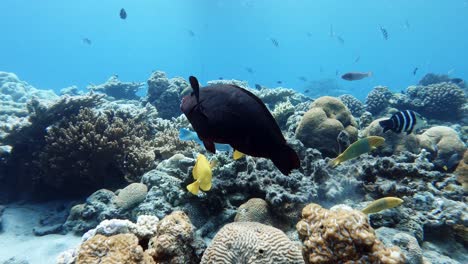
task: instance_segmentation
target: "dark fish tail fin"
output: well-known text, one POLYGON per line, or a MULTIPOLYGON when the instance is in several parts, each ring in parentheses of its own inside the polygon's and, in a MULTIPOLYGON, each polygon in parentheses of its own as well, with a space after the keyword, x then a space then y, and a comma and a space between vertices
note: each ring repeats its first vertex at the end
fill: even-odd
POLYGON ((380 125, 383 129, 383 133, 385 133, 387 131, 392 129, 393 123, 391 119, 386 119, 388 120, 383 120, 379 122, 380 125))
POLYGON ((285 144, 284 145, 278 148, 272 155, 271 159, 276 167, 285 175, 289 175, 290 172, 294 169, 296 169, 300 168, 300 161, 298 156, 296 152, 289 146, 285 144))

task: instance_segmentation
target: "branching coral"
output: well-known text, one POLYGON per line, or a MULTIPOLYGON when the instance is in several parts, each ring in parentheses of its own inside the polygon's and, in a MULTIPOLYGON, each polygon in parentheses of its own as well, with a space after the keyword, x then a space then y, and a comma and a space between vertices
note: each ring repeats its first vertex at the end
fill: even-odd
POLYGON ((385 110, 389 105, 391 99, 392 99, 393 95, 391 91, 386 87, 382 86, 377 86, 369 93, 366 99, 366 110, 372 113, 373 114, 378 114, 385 110))
POLYGON ((187 155, 191 154, 193 150, 194 151, 200 150, 199 145, 194 141, 183 141, 179 139, 179 131, 173 127, 170 127, 158 132, 155 137, 155 151, 157 159, 167 159, 171 157, 176 154, 180 154, 187 155))
POLYGON ((38 154, 37 164, 41 172, 37 180, 56 188, 81 191, 80 187, 91 186, 107 186, 111 176, 120 181, 124 178, 128 181, 139 181, 139 177, 146 171, 152 168, 154 159, 154 147, 151 141, 152 137, 145 124, 136 122, 132 119, 126 119, 116 116, 114 112, 107 112, 103 114, 97 114, 89 108, 84 108, 76 115, 64 120, 53 126, 48 128, 45 138, 46 144, 42 151, 38 154))
POLYGON ((378 263, 393 264, 404 263, 404 257, 398 248, 385 248, 381 242, 376 237, 374 231, 368 222, 367 216, 359 211, 342 209, 338 209, 334 211, 325 209, 316 204, 309 204, 302 210, 302 220, 299 221, 296 227, 300 238, 304 243, 303 254, 306 259, 306 263, 378 263))

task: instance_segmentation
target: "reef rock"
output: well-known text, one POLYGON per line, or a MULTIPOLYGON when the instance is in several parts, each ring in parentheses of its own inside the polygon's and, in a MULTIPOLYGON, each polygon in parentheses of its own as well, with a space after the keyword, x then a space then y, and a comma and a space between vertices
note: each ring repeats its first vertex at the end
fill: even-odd
POLYGON ((123 99, 134 100, 139 98, 136 94, 144 85, 144 83, 130 82, 121 82, 116 75, 112 75, 104 84, 96 85, 91 85, 86 88, 92 91, 103 93, 115 99, 123 99))
POLYGON ((357 140, 358 133, 357 124, 350 112, 340 100, 333 97, 326 96, 320 98, 313 102, 309 110, 304 115, 296 131, 296 136, 305 146, 319 149, 325 156, 334 157, 338 155, 341 147, 337 141, 339 134, 344 130, 349 136, 349 141, 351 143, 357 140))
POLYGON ((454 169, 462 158, 465 151, 467 149, 464 142, 460 139, 456 131, 451 128, 443 126, 435 126, 437 127, 432 127, 424 132, 422 135, 418 136, 420 142, 420 146, 430 152, 435 158, 433 162, 440 167, 446 166, 450 170, 454 169))
POLYGON ((294 243, 280 230, 270 226, 255 222, 235 222, 224 226, 216 235, 213 240, 211 245, 206 250, 201 261, 202 264, 215 263, 223 264, 238 263, 258 264, 263 263, 292 264, 299 264, 304 262, 299 245, 294 243))
POLYGON ((388 118, 380 118, 371 122, 362 132, 362 137, 375 136, 380 136, 386 139, 384 145, 378 148, 378 151, 386 155, 390 155, 396 153, 407 151, 414 153, 419 153, 420 150, 418 137, 412 133, 413 134, 400 133, 396 133, 390 130, 383 133, 383 129, 380 125, 379 122, 388 118))

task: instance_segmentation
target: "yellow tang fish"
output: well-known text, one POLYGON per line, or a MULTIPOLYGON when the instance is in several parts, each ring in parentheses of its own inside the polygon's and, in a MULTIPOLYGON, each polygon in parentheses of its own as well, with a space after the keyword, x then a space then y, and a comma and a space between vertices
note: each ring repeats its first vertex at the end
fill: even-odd
POLYGON ((394 208, 394 207, 398 206, 403 203, 403 200, 399 198, 395 197, 385 197, 374 201, 367 206, 363 209, 361 211, 366 214, 376 213, 386 209, 394 208))
POLYGON ((212 184, 211 185, 212 177, 212 166, 214 166, 214 163, 210 164, 207 159, 203 154, 199 154, 196 161, 195 165, 192 171, 192 174, 195 181, 187 186, 187 190, 192 194, 197 195, 200 189, 204 191, 210 191, 212 184))
POLYGON ((359 140, 350 145, 347 149, 336 158, 329 162, 329 166, 334 167, 345 161, 355 158, 365 153, 367 153, 383 144, 385 140, 383 137, 375 136, 370 136, 359 140))

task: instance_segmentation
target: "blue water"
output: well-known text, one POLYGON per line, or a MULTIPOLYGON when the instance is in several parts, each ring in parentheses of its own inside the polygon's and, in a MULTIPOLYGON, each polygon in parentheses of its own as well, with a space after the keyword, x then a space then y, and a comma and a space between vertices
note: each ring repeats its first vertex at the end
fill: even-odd
POLYGON ((427 72, 449 73, 453 76, 468 78, 468 66, 464 57, 468 43, 468 2, 464 0, 439 1, 417 0, 359 0, 353 1, 339 0, 254 0, 229 1, 225 0, 98 0, 1 0, 0 70, 13 72, 36 87, 58 90, 74 84, 84 89, 89 83, 103 83, 111 74, 118 74, 122 81, 145 81, 153 70, 164 70, 170 77, 195 75, 203 82, 221 77, 248 80, 251 86, 257 83, 268 86, 278 86, 277 81, 282 81, 282 86, 302 90, 307 85, 297 77, 304 76, 310 81, 336 77, 339 86, 361 98, 376 85, 386 85, 396 92, 416 82, 427 72), (358 82, 343 81, 334 73, 338 70, 340 75, 348 71, 373 71, 375 76, 358 82), (330 36, 331 25, 335 34, 344 38, 344 45, 330 36), (389 40, 384 40, 379 28, 380 24, 388 30, 389 40), (119 19, 119 11, 123 6, 129 15, 126 20, 119 19), (81 40, 86 37, 93 42, 87 46, 81 40), (278 39, 279 47, 273 45, 270 38, 278 39), (415 76, 411 73, 415 67, 420 68, 415 76), (249 73, 245 67, 253 68, 254 73, 249 73), (361 61, 353 63, 359 55, 361 61), (410 28, 404 27, 407 20, 410 28))

